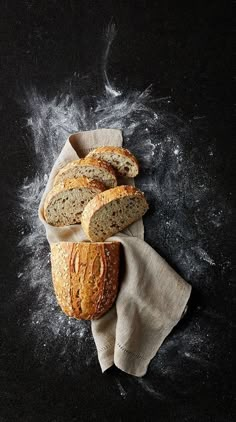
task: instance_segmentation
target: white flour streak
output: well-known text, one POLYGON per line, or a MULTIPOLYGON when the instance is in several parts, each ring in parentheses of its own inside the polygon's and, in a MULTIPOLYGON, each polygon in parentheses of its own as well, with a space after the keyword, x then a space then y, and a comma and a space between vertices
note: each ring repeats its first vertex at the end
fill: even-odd
POLYGON ((211 265, 216 265, 214 261, 207 253, 207 252, 200 247, 196 246, 197 247, 192 247, 192 250, 196 251, 200 258, 201 259, 205 261, 211 265))
POLYGON ((159 393, 156 389, 155 391, 154 387, 151 385, 152 384, 145 379, 141 378, 136 378, 136 381, 143 389, 145 391, 154 397, 158 398, 159 399, 163 399, 165 398, 163 394, 159 393))
POLYGON ((121 92, 114 88, 111 84, 107 74, 107 68, 109 55, 111 47, 112 44, 115 38, 117 31, 114 23, 111 22, 109 26, 108 27, 106 34, 106 46, 104 54, 103 67, 103 71, 105 82, 105 89, 107 94, 113 96, 111 97, 116 97, 122 94, 121 93, 121 92))
POLYGON ((116 380, 117 385, 119 392, 119 393, 123 399, 125 399, 127 395, 127 392, 124 388, 121 383, 118 379, 119 378, 115 378, 116 380))

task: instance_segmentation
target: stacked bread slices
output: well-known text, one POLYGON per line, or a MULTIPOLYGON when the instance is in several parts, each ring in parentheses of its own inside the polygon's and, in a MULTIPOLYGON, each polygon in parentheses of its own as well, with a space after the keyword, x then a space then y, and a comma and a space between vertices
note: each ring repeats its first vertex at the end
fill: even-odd
POLYGON ((142 192, 133 186, 125 185, 117 186, 117 177, 121 176, 126 177, 135 177, 139 171, 137 160, 128 150, 120 147, 105 146, 97 148, 92 151, 83 159, 72 161, 67 164, 59 171, 54 180, 54 185, 52 189, 48 194, 45 201, 44 210, 45 221, 54 226, 63 226, 81 223, 84 231, 91 241, 103 241, 109 237, 120 231, 144 215, 148 208, 147 203, 142 192))
POLYGON ((117 179, 120 175, 124 178, 134 178, 139 172, 138 162, 131 152, 121 147, 104 146, 94 149, 85 158, 72 161, 66 164, 58 173, 55 178, 52 190, 47 194, 44 204, 44 216, 47 223, 58 227, 76 224, 81 224, 84 231, 90 242, 71 243, 63 242, 51 245, 52 276, 57 299, 62 309, 67 315, 82 319, 94 319, 99 317, 111 307, 115 299, 118 288, 119 256, 119 242, 105 241, 110 237, 119 232, 143 216, 149 207, 143 193, 135 187, 130 185, 118 185, 117 179), (112 260, 109 259, 112 252, 112 260))

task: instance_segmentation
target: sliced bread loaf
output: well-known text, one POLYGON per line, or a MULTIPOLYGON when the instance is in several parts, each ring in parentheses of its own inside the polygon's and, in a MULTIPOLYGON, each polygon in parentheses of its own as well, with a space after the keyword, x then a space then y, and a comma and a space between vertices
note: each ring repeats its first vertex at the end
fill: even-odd
POLYGON ((94 241, 103 241, 126 227, 143 216, 148 209, 148 205, 143 193, 135 187, 122 185, 101 193, 92 199, 85 207, 81 217, 81 221, 82 227, 88 238, 94 241))
POLYGON ((114 167, 118 175, 128 177, 134 177, 138 174, 139 170, 138 163, 136 159, 130 151, 126 149, 121 147, 109 146, 102 146, 104 147, 99 147, 91 151, 86 157, 91 157, 101 159, 106 161, 114 167))
POLYGON ((52 277, 57 300, 62 309, 68 316, 80 319, 97 319, 110 309, 116 297, 118 288, 119 260, 120 242, 93 243, 87 242, 75 243, 69 242, 51 243, 51 255, 52 277))
POLYGON ((44 207, 44 216, 47 223, 56 226, 62 226, 75 224, 80 222, 82 212, 86 204, 96 195, 106 189, 101 182, 91 180, 85 177, 78 177, 80 178, 67 179, 62 182, 57 184, 53 188, 48 194, 45 200, 44 207))
POLYGON ((117 182, 115 170, 113 168, 110 164, 102 160, 87 157, 83 159, 71 161, 64 167, 59 171, 54 180, 54 185, 65 180, 65 179, 76 178, 83 176, 87 177, 91 179, 101 181, 105 186, 105 187, 109 188, 117 186, 117 182))

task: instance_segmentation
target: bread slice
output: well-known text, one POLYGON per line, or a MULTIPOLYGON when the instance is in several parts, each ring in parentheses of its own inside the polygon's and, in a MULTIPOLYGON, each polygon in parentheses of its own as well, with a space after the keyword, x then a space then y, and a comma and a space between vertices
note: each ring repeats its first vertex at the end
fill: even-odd
POLYGON ((53 188, 48 194, 45 200, 44 207, 44 216, 47 223, 56 226, 62 226, 75 224, 80 222, 82 212, 86 204, 96 195, 106 189, 101 182, 91 180, 85 177, 78 177, 80 178, 67 179, 62 182, 57 184, 53 188))
POLYGON ((60 170, 56 176, 54 180, 54 185, 67 179, 72 178, 76 178, 82 176, 88 177, 88 178, 102 182, 107 188, 111 188, 117 186, 117 182, 115 170, 113 168, 110 164, 102 160, 87 157, 83 159, 71 161, 60 170))
POLYGON ((97 319, 110 309, 116 297, 118 289, 119 262, 120 250, 120 242, 95 243, 85 242, 75 243, 69 242, 51 243, 51 255, 52 277, 55 291, 58 303, 63 311, 69 316, 79 319, 97 319))
POLYGON ((102 146, 104 147, 99 147, 91 151, 86 157, 91 157, 101 159, 106 161, 114 167, 118 175, 128 177, 134 177, 138 174, 139 170, 138 163, 136 159, 130 151, 121 147, 109 146, 102 146))
POLYGON ((81 221, 82 227, 88 238, 94 241, 103 241, 126 227, 143 216, 148 209, 148 205, 143 193, 135 187, 123 185, 114 188, 101 193, 92 199, 86 206, 82 214, 81 221))

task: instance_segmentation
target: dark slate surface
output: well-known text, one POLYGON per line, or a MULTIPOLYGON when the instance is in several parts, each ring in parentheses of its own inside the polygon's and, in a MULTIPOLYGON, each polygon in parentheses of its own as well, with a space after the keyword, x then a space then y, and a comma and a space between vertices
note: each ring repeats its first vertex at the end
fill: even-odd
MULTIPOLYGON (((31 1, 2 2, 1 25, 3 34, 0 45, 2 58, 1 73, 1 199, 1 345, 0 421, 129 421, 233 421, 235 417, 232 342, 235 323, 233 319, 232 236, 232 202, 233 182, 231 118, 229 105, 232 100, 230 82, 230 28, 232 11, 220 2, 214 2, 180 5, 175 2, 103 1, 31 1), (81 341, 75 354, 77 343, 62 332, 50 334, 50 313, 46 314, 40 329, 29 329, 30 325, 38 323, 33 317, 39 302, 43 316, 42 284, 31 289, 27 281, 21 283, 21 270, 33 263, 24 245, 19 247, 19 243, 29 227, 21 222, 23 212, 18 203, 18 192, 27 176, 31 181, 40 167, 35 157, 34 144, 28 119, 36 119, 38 99, 30 110, 26 106, 26 96, 34 98, 36 89, 44 100, 42 108, 49 98, 57 98, 58 103, 61 94, 73 91, 76 101, 77 83, 68 84, 75 72, 81 76, 89 102, 99 97, 104 82, 101 77, 102 57, 104 50, 104 32, 112 17, 118 31, 111 50, 107 69, 113 84, 122 90, 124 100, 130 90, 142 91, 153 82, 153 98, 170 97, 152 105, 161 123, 152 126, 149 112, 143 112, 149 132, 143 143, 140 134, 146 128, 138 126, 140 132, 125 136, 125 144, 136 153, 142 164, 142 173, 136 182, 145 192, 151 205, 149 214, 145 217, 146 239, 178 271, 194 286, 188 313, 165 342, 157 356, 152 362, 147 375, 141 380, 128 376, 113 368, 101 375, 88 325, 80 326, 81 341)), ((49 112, 42 122, 47 127, 51 118, 49 112)), ((45 259, 48 251, 45 243, 45 259)))

